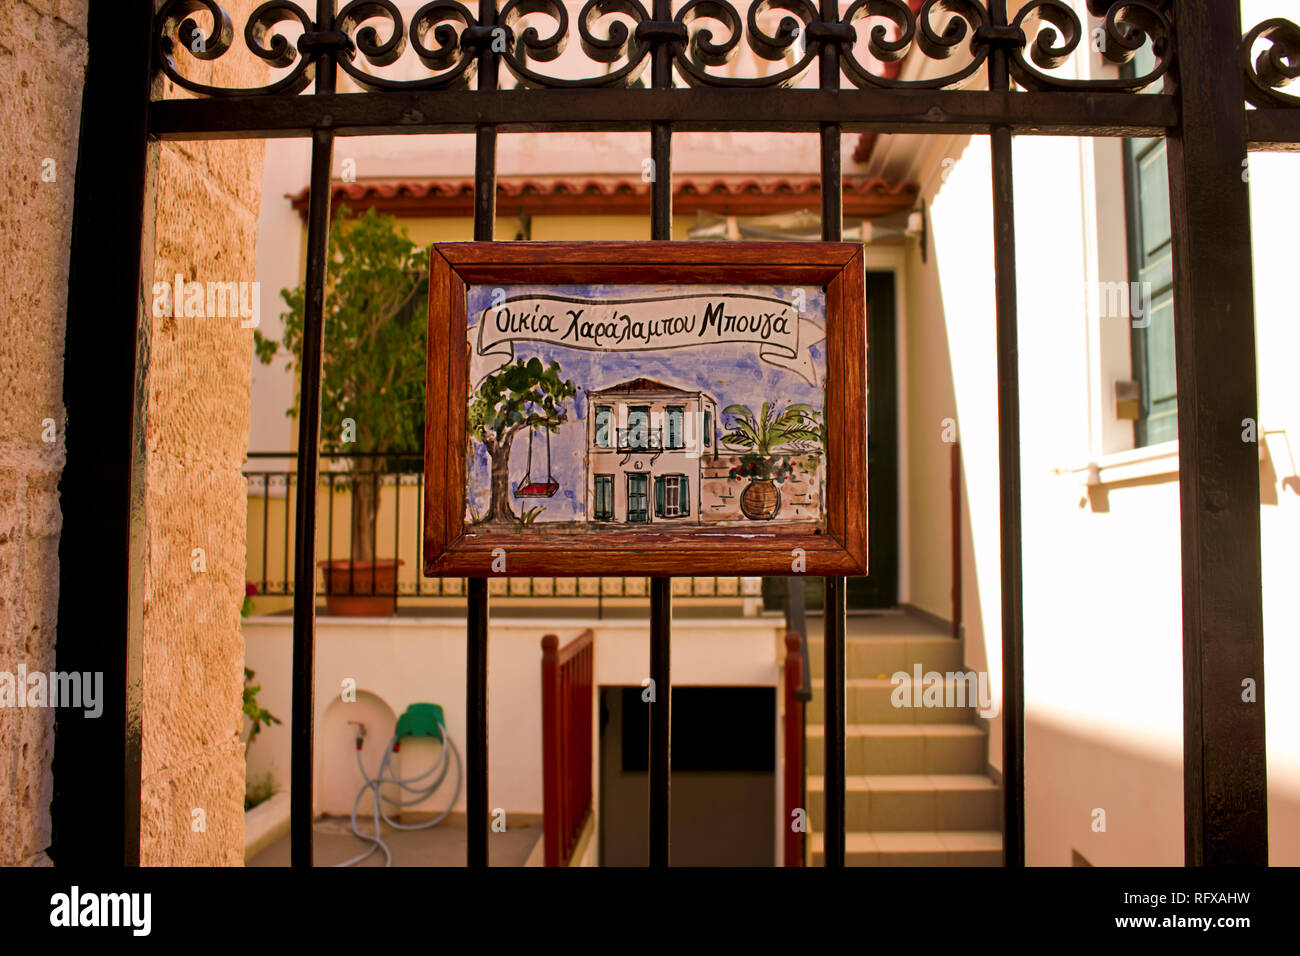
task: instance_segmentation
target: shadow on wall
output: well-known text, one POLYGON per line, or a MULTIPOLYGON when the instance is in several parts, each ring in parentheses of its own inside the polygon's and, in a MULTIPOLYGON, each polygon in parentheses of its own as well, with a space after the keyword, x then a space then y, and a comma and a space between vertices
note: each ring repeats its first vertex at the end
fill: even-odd
MULTIPOLYGON (((1081 731, 1030 715, 1026 719, 1027 817, 1027 864, 1071 866, 1070 848, 1095 866, 1184 866, 1183 791, 1183 766, 1179 755, 1160 754, 1105 739, 1086 727, 1081 731), (1056 807, 1060 810, 1051 816, 1033 812, 1037 807, 1056 807), (1035 848, 1051 847, 1050 857, 1035 853, 1035 848), (1097 811, 1105 811, 1105 831, 1098 829, 1101 818, 1097 811), (1132 815, 1125 817, 1124 808, 1130 808, 1132 815)), ((1273 866, 1300 866, 1300 790, 1270 774, 1268 803, 1269 823, 1269 864, 1273 866)))
POLYGON ((1092 728, 1071 728, 1030 714, 1026 715, 1026 863, 1032 866, 1072 866, 1071 850, 1082 855, 1093 866, 1182 866, 1184 853, 1182 816, 1183 780, 1181 760, 1146 749, 1124 747, 1097 734, 1092 728), (1033 812, 1040 808, 1056 808, 1052 813, 1033 812))

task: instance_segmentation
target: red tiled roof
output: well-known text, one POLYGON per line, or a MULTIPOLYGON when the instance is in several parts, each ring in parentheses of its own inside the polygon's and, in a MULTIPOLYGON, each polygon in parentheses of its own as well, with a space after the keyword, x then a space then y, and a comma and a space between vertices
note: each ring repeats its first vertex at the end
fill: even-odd
MULTIPOLYGON (((605 215, 649 213, 650 184, 637 179, 593 176, 587 177, 499 177, 497 184, 497 215, 605 215)), ((818 209, 820 202, 820 182, 817 177, 799 178, 751 176, 733 177, 678 177, 674 187, 674 212, 689 214, 701 209, 727 215, 761 215, 797 209, 818 209)), ((425 179, 334 182, 331 186, 332 206, 346 205, 358 212, 373 208, 382 213, 410 217, 454 217, 473 215, 473 179, 429 178, 425 179)), ((846 177, 843 183, 843 215, 853 218, 874 218, 910 209, 918 193, 917 183, 846 177)), ((303 217, 307 215, 308 189, 286 196, 303 217)))

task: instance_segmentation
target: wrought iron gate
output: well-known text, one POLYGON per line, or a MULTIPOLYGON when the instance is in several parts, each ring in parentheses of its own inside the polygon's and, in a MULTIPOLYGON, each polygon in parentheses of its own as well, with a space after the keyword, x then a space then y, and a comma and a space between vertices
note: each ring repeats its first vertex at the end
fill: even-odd
MULTIPOLYGON (((1263 673, 1258 475, 1253 447, 1224 440, 1257 408, 1248 194, 1242 171, 1247 149, 1300 149, 1300 98, 1281 91, 1300 71, 1300 27, 1283 20, 1266 21, 1245 34, 1232 0, 1085 0, 1107 58, 1126 63, 1146 43, 1156 53, 1153 71, 1133 79, 1073 80, 1055 73, 1093 34, 1065 0, 992 0, 852 0, 843 11, 835 0, 758 0, 743 13, 726 0, 588 0, 572 25, 562 0, 480 0, 476 13, 454 0, 427 2, 407 22, 392 0, 318 0, 313 13, 288 0, 261 3, 242 27, 251 52, 282 72, 273 84, 254 90, 219 89, 186 78, 185 59, 217 60, 235 44, 235 26, 215 0, 98 2, 90 12, 90 55, 78 167, 64 400, 75 432, 64 474, 59 656, 61 670, 99 670, 126 695, 112 719, 61 726, 56 749, 55 859, 138 864, 140 827, 141 588, 140 411, 149 366, 135 327, 153 234, 142 213, 154 188, 150 154, 160 140, 297 136, 312 140, 296 521, 292 736, 292 861, 311 865, 315 538, 323 303, 333 147, 336 137, 367 134, 475 132, 475 239, 493 238, 497 133, 504 131, 650 131, 653 169, 651 237, 671 240, 671 144, 674 131, 818 132, 821 140, 822 239, 841 238, 841 136, 846 132, 960 133, 991 136, 998 376, 1006 863, 1024 865, 1023 691, 1016 287, 1012 158, 1013 135, 1166 136, 1174 239, 1183 584, 1186 862, 1190 865, 1259 864, 1267 859, 1264 707, 1234 707, 1241 675, 1263 673), (913 53, 955 65, 949 75, 909 82, 872 66, 913 53), (575 35, 593 70, 586 79, 560 78, 544 71, 575 35), (740 78, 717 73, 743 42, 760 58, 779 64, 766 74, 740 78), (409 43, 428 72, 415 81, 382 75, 409 43), (159 100, 162 74, 200 98, 159 100), (118 795, 79 816, 77 794, 102 793, 118 795), (103 812, 121 821, 121 843, 104 845, 103 812), (110 556, 89 582, 82 580, 81 559, 90 554, 110 556), (555 26, 546 37, 523 22, 540 14, 555 26), (340 70, 366 92, 336 93, 340 70), (782 11, 778 28, 760 27, 759 13, 782 11), (286 23, 302 26, 296 45, 280 33, 286 23), (522 88, 499 89, 503 65, 522 88), (1134 95, 1163 76, 1164 92, 1134 95), (793 88, 816 70, 816 87, 793 88)), ((487 586, 482 578, 470 582, 467 628, 469 864, 487 865, 487 586)), ((845 580, 826 581, 826 864, 844 863, 845 580)), ((664 692, 652 707, 649 828, 652 865, 669 863, 670 579, 652 580, 650 675, 664 692)))

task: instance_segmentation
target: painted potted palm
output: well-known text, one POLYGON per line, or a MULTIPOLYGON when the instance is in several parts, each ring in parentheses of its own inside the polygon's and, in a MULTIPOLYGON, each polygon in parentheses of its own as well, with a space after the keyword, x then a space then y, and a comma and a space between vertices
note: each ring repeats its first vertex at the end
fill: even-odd
POLYGON ((758 414, 745 405, 730 405, 723 409, 723 415, 731 418, 728 431, 722 437, 722 443, 731 448, 744 450, 738 464, 729 471, 732 480, 749 480, 740 497, 741 512, 751 520, 771 520, 779 513, 781 506, 780 483, 793 475, 794 467, 790 454, 781 454, 782 450, 796 448, 821 441, 816 421, 816 411, 809 405, 794 402, 779 412, 765 401, 758 414))
MULTIPOLYGON (((321 454, 364 453, 346 459, 348 469, 333 482, 337 493, 351 492, 350 557, 324 560, 328 614, 372 616, 394 614, 398 559, 375 556, 378 497, 386 474, 396 473, 400 460, 387 453, 419 454, 423 442, 427 304, 427 260, 422 249, 397 228, 396 219, 371 211, 354 218, 343 207, 330 232, 325 301, 321 407, 321 454)), ((290 368, 301 363, 305 286, 280 291, 286 305, 283 340, 275 341, 255 332, 257 359, 268 365, 281 346, 292 354, 290 368)), ((286 414, 297 417, 298 398, 286 414)))

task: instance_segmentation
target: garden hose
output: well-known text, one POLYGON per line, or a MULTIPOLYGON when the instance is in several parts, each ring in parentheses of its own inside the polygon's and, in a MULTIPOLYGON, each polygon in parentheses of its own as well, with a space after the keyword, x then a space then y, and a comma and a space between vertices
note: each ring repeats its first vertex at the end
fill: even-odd
POLYGON ((356 757, 358 766, 365 781, 354 802, 351 817, 351 830, 360 839, 372 843, 367 851, 335 866, 343 867, 355 865, 367 859, 377 850, 382 850, 385 856, 385 866, 392 866, 392 852, 381 837, 381 821, 398 830, 418 830, 433 827, 446 818, 456 804, 462 781, 460 753, 440 721, 437 728, 444 744, 439 758, 429 770, 417 776, 404 779, 396 777, 392 765, 392 755, 399 751, 400 729, 390 740, 375 778, 368 775, 362 757, 362 745, 365 733, 363 725, 357 737, 356 757), (456 768, 455 786, 451 799, 444 810, 428 821, 417 824, 401 824, 390 818, 384 804, 399 808, 415 805, 431 797, 440 787, 450 768, 449 751, 456 768), (368 790, 373 794, 372 811, 374 833, 363 833, 358 827, 358 809, 368 790), (407 799, 384 796, 380 788, 385 785, 396 785, 402 793, 412 795, 407 799), (435 773, 434 779, 426 785, 418 784, 435 773))

